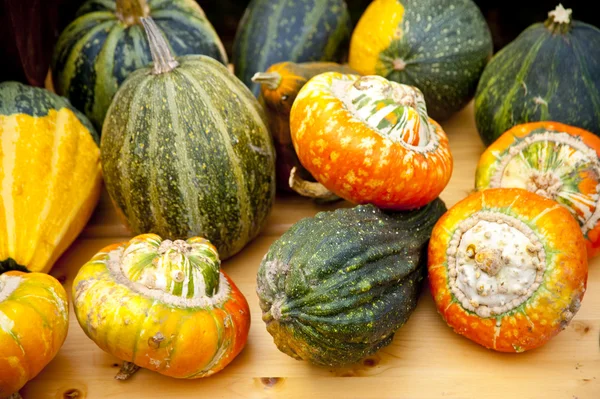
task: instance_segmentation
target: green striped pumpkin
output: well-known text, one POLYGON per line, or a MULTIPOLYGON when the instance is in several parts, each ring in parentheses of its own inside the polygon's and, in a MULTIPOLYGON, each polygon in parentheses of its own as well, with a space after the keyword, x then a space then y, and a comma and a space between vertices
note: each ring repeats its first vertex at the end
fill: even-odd
POLYGON ((436 222, 446 210, 444 203, 438 198, 421 209, 405 212, 384 212, 372 205, 360 205, 353 208, 319 213, 313 218, 305 218, 295 224, 272 245, 260 265, 257 277, 257 291, 264 321, 278 348, 289 356, 324 366, 340 366, 354 363, 391 343, 395 332, 406 322, 416 306, 426 266, 426 250, 431 232, 436 222))
POLYGON ((274 150, 269 134, 266 117, 257 101, 243 84, 220 63, 206 56, 194 55, 172 58, 163 36, 150 18, 144 18, 155 67, 141 69, 131 74, 118 91, 108 111, 101 139, 102 164, 107 191, 135 234, 154 233, 169 239, 201 236, 210 240, 217 248, 222 258, 231 257, 259 233, 271 208, 275 191, 274 150))
POLYGON ((151 54, 139 18, 145 16, 151 16, 156 22, 167 39, 172 52, 177 55, 202 54, 212 57, 226 64, 227 58, 223 45, 201 9, 194 0, 89 0, 77 11, 77 17, 62 33, 55 48, 52 63, 52 74, 54 86, 57 93, 68 98, 75 107, 85 113, 97 129, 101 131, 104 118, 111 101, 119 86, 132 71, 148 65, 151 61, 151 54))
POLYGON ((252 0, 238 26, 233 49, 233 62, 236 75, 251 89, 255 96, 259 95, 260 85, 251 81, 255 73, 266 71, 271 65, 284 61, 297 62, 339 60, 351 33, 350 17, 344 0, 252 0))
POLYGON ((495 55, 485 69, 478 86, 475 98, 475 112, 477 128, 484 143, 488 146, 513 126, 524 123, 542 121, 552 121, 582 128, 600 136, 600 29, 585 23, 571 20, 571 11, 560 6, 550 13, 546 23, 536 23, 525 30, 512 42, 495 55))

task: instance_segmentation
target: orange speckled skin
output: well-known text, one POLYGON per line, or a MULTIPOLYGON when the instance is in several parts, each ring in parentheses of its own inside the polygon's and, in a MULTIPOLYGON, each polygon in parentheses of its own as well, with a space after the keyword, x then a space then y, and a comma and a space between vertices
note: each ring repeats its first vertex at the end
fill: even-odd
POLYGON ((395 142, 382 136, 352 114, 338 97, 333 95, 331 88, 333 80, 349 76, 358 79, 356 75, 344 75, 332 72, 319 75, 311 79, 302 89, 293 105, 290 120, 291 134, 295 149, 302 164, 320 183, 340 197, 358 204, 371 203, 381 208, 401 210, 421 207, 438 197, 449 181, 452 171, 452 159, 447 138, 440 125, 430 119, 438 142, 432 150, 424 153, 418 152, 403 142, 395 142))
MULTIPOLYGON (((562 132, 567 133, 575 138, 580 139, 586 146, 595 151, 600 159, 600 137, 597 136, 586 130, 572 126, 557 122, 547 121, 519 124, 507 131, 502 135, 491 145, 486 150, 481 156, 477 167, 476 176, 476 189, 481 190, 492 187, 490 179, 497 171, 499 164, 498 155, 505 153, 513 146, 523 138, 529 136, 534 130, 544 129, 551 131, 562 132)), ((585 235, 587 251, 590 258, 600 254, 600 221, 598 221, 592 229, 588 230, 585 235)), ((600 176, 588 173, 578 175, 581 180, 577 187, 578 192, 589 198, 596 191, 596 187, 599 182, 600 176)), ((570 208, 572 212, 577 212, 577 209, 570 208)))
POLYGON ((55 278, 43 273, 27 273, 12 271, 2 275, 0 279, 21 278, 20 282, 16 289, 4 300, 0 302, 0 398, 5 398, 21 389, 27 382, 33 378, 55 357, 62 345, 67 335, 68 327, 68 308, 67 295, 63 287, 55 278))
POLYGON ((588 268, 584 239, 577 223, 567 210, 553 201, 521 189, 508 189, 500 188, 476 192, 455 205, 438 221, 432 233, 428 250, 428 267, 430 288, 438 311, 454 331, 488 348, 503 352, 520 352, 541 346, 565 328, 569 320, 568 312, 576 313, 585 292, 588 268), (500 212, 517 218, 526 224, 538 235, 546 252, 547 265, 542 286, 525 302, 519 307, 501 315, 484 318, 464 309, 453 295, 448 284, 447 251, 451 237, 459 224, 471 215, 484 210, 500 212), (502 324, 496 328, 497 322, 502 324))

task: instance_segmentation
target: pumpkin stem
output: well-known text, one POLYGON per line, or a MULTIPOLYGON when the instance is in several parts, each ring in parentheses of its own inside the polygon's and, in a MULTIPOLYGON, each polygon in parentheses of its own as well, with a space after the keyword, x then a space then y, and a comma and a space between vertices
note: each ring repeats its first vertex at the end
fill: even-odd
POLYGON ((254 75, 251 79, 254 83, 257 83, 267 87, 268 89, 273 90, 277 89, 281 83, 282 78, 280 74, 276 72, 259 72, 254 75))
POLYGON ((117 374, 114 378, 117 380, 123 381, 128 379, 140 369, 140 367, 131 362, 124 361, 121 368, 117 374))
POLYGON ((139 24, 141 23, 141 18, 148 17, 150 13, 150 11, 146 0, 116 0, 116 14, 119 19, 124 23, 129 26, 139 24))
POLYGON ((552 33, 560 33, 564 34, 568 32, 571 28, 572 24, 572 20, 571 16, 572 12, 572 9, 565 9, 560 3, 554 10, 549 12, 548 17, 544 24, 552 33))
POLYGON ((321 184, 316 182, 311 182, 303 179, 296 174, 298 168, 294 167, 290 171, 289 184, 291 189, 303 196, 321 200, 321 202, 329 202, 339 200, 341 198, 328 190, 321 184))
POLYGON ((179 64, 172 55, 168 44, 164 36, 152 18, 148 17, 140 18, 147 35, 153 61, 153 74, 157 75, 169 72, 176 68, 179 64))
POLYGON ((11 258, 8 258, 0 262, 0 275, 6 272, 15 270, 18 271, 26 272, 26 273, 30 272, 27 268, 18 264, 15 260, 11 258))
POLYGON ((14 393, 6 399, 23 399, 19 392, 15 392, 17 393, 14 393))

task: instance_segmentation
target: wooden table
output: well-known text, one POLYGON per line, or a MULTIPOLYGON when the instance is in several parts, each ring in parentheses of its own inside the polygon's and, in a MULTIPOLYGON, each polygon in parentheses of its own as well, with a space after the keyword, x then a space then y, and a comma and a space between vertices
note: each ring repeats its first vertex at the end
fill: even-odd
MULTIPOLYGON (((397 332, 392 344, 357 365, 342 369, 328 369, 297 361, 278 351, 264 325, 255 292, 255 275, 261 259, 273 242, 296 221, 317 212, 349 204, 318 206, 306 199, 288 197, 278 199, 264 232, 233 259, 224 262, 223 267, 233 279, 247 298, 252 312, 252 323, 246 348, 225 370, 211 377, 198 380, 176 380, 142 369, 130 381, 118 382, 112 378, 118 370, 119 360, 105 353, 86 337, 71 312, 70 329, 66 342, 57 356, 44 371, 20 391, 25 399, 63 398, 67 399, 98 398, 307 398, 325 397, 382 398, 529 398, 600 399, 600 258, 591 262, 587 291, 580 310, 568 328, 542 348, 517 355, 494 353, 452 332, 436 312, 430 293, 425 290, 415 311, 405 326, 397 332)), ((70 293, 72 281, 79 267, 101 248, 113 242, 122 241, 131 235, 118 221, 105 192, 102 200, 86 229, 53 269, 52 274, 60 279, 70 293)), ((449 137, 456 165, 452 179, 442 196, 449 208, 473 189, 476 163, 483 147, 476 132, 472 104, 443 125, 449 137)))

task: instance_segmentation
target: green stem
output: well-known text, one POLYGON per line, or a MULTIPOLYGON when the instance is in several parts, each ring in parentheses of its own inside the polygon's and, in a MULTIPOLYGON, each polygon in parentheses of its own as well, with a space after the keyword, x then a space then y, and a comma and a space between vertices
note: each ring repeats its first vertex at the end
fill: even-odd
POLYGON ((560 4, 553 10, 548 13, 548 18, 544 24, 552 33, 556 33, 563 34, 567 33, 571 30, 572 26, 572 16, 571 18, 572 10, 570 9, 566 9, 560 4))
POLYGON ((282 79, 280 74, 276 72, 259 72, 254 75, 251 79, 254 83, 257 83, 265 86, 271 90, 276 90, 281 83, 282 79))
POLYGON ((179 64, 172 55, 168 44, 163 34, 152 18, 148 17, 144 18, 140 18, 146 32, 153 61, 153 74, 161 74, 169 72, 176 68, 179 64))
POLYGON ((124 23, 129 26, 141 23, 141 18, 148 17, 150 13, 150 11, 146 0, 116 0, 116 14, 119 19, 124 23))
POLYGON ((11 258, 8 258, 0 262, 0 274, 2 274, 6 272, 16 270, 16 271, 20 271, 28 273, 29 271, 26 267, 19 265, 15 260, 11 258))

